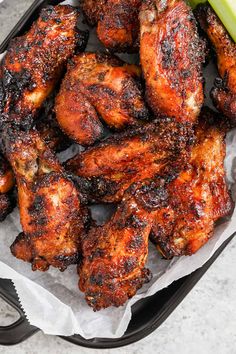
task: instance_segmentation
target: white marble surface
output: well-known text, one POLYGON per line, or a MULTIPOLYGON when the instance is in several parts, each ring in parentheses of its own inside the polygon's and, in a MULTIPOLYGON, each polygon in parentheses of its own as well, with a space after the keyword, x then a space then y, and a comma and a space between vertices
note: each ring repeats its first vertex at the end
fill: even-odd
MULTIPOLYGON (((149 336, 139 342, 124 348, 98 351, 74 346, 56 337, 47 336, 42 333, 38 333, 22 344, 12 347, 0 347, 0 354, 72 354, 76 353, 89 354, 100 352, 116 354, 120 353, 124 354, 128 353, 133 354, 150 353, 173 354, 177 352, 183 354, 208 354, 212 353, 217 354, 236 354, 236 237, 223 253, 176 310, 172 314, 161 327, 149 336)), ((0 5, 0 43, 30 4, 34 1, 30 0, 4 0, 0 5)), ((17 317, 16 312, 0 300, 0 325, 6 325, 14 321, 17 317)))

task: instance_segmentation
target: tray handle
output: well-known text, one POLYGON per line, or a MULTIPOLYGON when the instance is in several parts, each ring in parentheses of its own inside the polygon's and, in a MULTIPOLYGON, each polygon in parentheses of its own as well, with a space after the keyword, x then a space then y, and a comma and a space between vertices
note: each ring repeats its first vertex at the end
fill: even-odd
POLYGON ((15 290, 11 282, 7 281, 6 283, 7 287, 6 295, 4 288, 0 293, 0 297, 7 303, 11 306, 19 313, 20 317, 17 321, 10 325, 6 326, 0 326, 0 345, 14 345, 22 342, 27 339, 39 330, 39 329, 31 325, 30 324, 21 308, 19 303, 15 296, 14 297, 15 290))
POLYGON ((5 345, 7 346, 17 344, 22 342, 31 336, 38 331, 38 329, 30 325, 28 321, 25 317, 19 317, 21 318, 14 323, 8 326, 4 327, 0 326, 0 345, 5 345))

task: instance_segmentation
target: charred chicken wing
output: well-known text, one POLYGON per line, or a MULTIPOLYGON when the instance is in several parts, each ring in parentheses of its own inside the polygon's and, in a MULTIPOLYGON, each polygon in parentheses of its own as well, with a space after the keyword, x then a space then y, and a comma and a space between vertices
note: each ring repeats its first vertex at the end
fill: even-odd
POLYGON ((139 20, 138 16, 142 0, 101 0, 97 1, 91 0, 82 0, 82 6, 88 22, 92 25, 97 25, 97 33, 98 37, 105 47, 112 51, 121 52, 133 51, 138 48, 139 20))
POLYGON ((121 129, 129 125, 134 125, 138 123, 138 119, 147 119, 149 115, 143 99, 139 81, 140 69, 134 65, 130 65, 126 64, 119 59, 102 53, 83 53, 74 57, 72 61, 68 66, 68 70, 56 100, 55 110, 60 127, 73 139, 77 142, 83 145, 87 145, 91 144, 101 136, 103 130, 102 125, 98 117, 98 113, 109 127, 121 129))
POLYGON ((72 181, 66 175, 63 169, 54 155, 44 142, 36 131, 22 132, 10 129, 7 130, 5 140, 5 146, 7 157, 10 162, 15 174, 18 188, 18 199, 20 212, 20 216, 23 232, 16 239, 11 248, 13 255, 18 258, 32 263, 32 269, 44 271, 51 265, 63 271, 69 265, 78 262, 78 258, 80 254, 80 239, 84 229, 84 223, 86 216, 81 207, 78 192, 72 181))
POLYGON ((149 280, 150 273, 145 267, 148 251, 148 241, 149 235, 155 215, 158 209, 166 206, 166 201, 165 180, 159 179, 154 182, 146 180, 133 185, 125 192, 122 201, 117 210, 109 222, 102 226, 91 229, 88 235, 82 242, 83 252, 83 260, 78 269, 80 278, 79 284, 80 290, 84 292, 87 303, 95 310, 99 310, 111 306, 120 306, 133 296, 142 285, 149 280))
POLYGON ((203 89, 202 68, 202 64, 204 60, 204 45, 199 38, 195 19, 190 8, 184 0, 169 0, 165 1, 157 0, 148 0, 143 2, 140 14, 141 29, 140 50, 141 65, 146 83, 146 98, 155 115, 174 117, 177 121, 182 122, 188 121, 194 123, 198 117, 204 98, 203 89))
POLYGON ((69 171, 78 177, 77 181, 85 201, 96 202, 116 202, 121 200, 125 190, 133 183, 148 178, 154 178, 165 165, 171 164, 185 150, 185 154, 188 155, 188 149, 192 142, 192 131, 188 125, 179 124, 168 119, 160 122, 149 123, 141 127, 122 133, 118 133, 113 136, 106 139, 95 146, 76 156, 67 162, 66 167, 69 171))
POLYGON ((188 166, 181 173, 179 177, 166 186, 169 201, 168 206, 156 214, 156 220, 153 226, 152 233, 152 238, 163 255, 167 258, 183 255, 192 255, 209 240, 213 233, 215 222, 220 218, 229 215, 232 210, 232 201, 226 184, 224 167, 225 149, 225 133, 220 125, 217 127, 216 123, 209 124, 209 112, 207 112, 207 121, 201 121, 196 131, 196 142, 191 153, 191 157, 188 166))
POLYGON ((219 19, 210 5, 201 5, 196 9, 196 14, 201 27, 206 33, 215 50, 218 64, 218 68, 221 79, 219 77, 215 82, 215 87, 211 93, 213 101, 217 109, 225 114, 235 125, 236 123, 236 45, 219 19))
POLYGON ((63 68, 68 59, 73 53, 77 45, 81 38, 76 26, 78 14, 76 8, 69 6, 50 6, 43 9, 38 20, 33 25, 29 31, 24 36, 13 39, 3 60, 0 72, 0 95, 1 99, 0 116, 1 123, 8 122, 15 123, 28 128, 43 102, 52 91, 59 78, 63 68))

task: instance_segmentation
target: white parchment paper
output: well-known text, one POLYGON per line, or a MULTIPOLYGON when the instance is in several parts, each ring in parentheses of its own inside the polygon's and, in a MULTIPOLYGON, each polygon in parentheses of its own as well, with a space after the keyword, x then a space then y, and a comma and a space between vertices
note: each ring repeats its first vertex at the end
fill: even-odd
MULTIPOLYGON (((13 280, 20 301, 30 323, 48 334, 69 336, 75 334, 79 334, 86 338, 100 337, 115 338, 122 336, 126 329, 131 318, 131 307, 136 301, 149 296, 166 287, 174 281, 194 271, 200 267, 209 259, 225 240, 236 231, 236 210, 230 219, 216 228, 213 238, 196 254, 190 257, 175 258, 170 261, 162 260, 153 246, 150 244, 149 256, 147 266, 153 272, 153 278, 149 284, 145 284, 138 294, 128 301, 125 306, 118 308, 111 308, 94 313, 87 305, 82 294, 78 288, 78 278, 75 266, 71 266, 63 273, 55 269, 51 269, 45 273, 31 271, 30 265, 16 259, 11 255, 9 247, 21 229, 17 208, 0 226, 0 277, 13 280)), ((227 137, 227 154, 225 162, 227 178, 234 200, 236 199, 236 130, 232 130, 227 137)), ((205 71, 207 79, 206 92, 210 89, 216 73, 214 66, 210 65, 205 71)), ((93 30, 87 50, 95 50, 102 46, 98 44, 93 30)), ((96 209, 96 214, 101 220, 104 216, 104 209, 96 209)), ((126 60, 135 60, 134 57, 125 55, 126 60)), ((77 5, 76 1, 66 3, 77 5)))

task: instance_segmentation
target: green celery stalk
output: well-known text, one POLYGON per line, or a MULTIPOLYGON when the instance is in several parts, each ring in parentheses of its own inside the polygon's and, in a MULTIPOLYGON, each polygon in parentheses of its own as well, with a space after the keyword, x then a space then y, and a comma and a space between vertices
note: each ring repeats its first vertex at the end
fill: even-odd
MULTIPOLYGON (((208 0, 210 4, 228 31, 234 41, 236 42, 236 0, 208 0)), ((189 0, 190 5, 194 8, 198 4, 206 2, 206 0, 189 0)))
POLYGON ((209 0, 209 2, 224 25, 235 42, 236 42, 236 0, 209 0))

